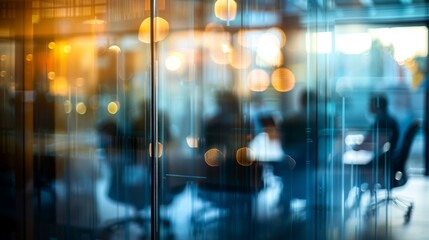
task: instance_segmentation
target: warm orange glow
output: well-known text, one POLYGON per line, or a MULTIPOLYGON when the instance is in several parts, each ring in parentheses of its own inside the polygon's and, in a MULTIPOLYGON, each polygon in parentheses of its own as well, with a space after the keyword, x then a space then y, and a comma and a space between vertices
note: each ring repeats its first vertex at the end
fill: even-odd
POLYGON ((56 76, 54 80, 50 81, 49 86, 50 84, 50 91, 52 95, 59 95, 64 96, 68 94, 68 86, 67 79, 64 77, 60 77, 56 76))
POLYGON ((76 86, 78 87, 82 87, 83 86, 85 81, 84 78, 80 77, 78 78, 76 78, 76 86))
POLYGON ((218 18, 225 21, 229 21, 235 19, 237 10, 237 3, 233 0, 217 0, 215 3, 214 9, 215 15, 218 18))
MULTIPOLYGON (((169 33, 169 23, 164 19, 160 17, 155 17, 154 20, 154 42, 158 42, 166 38, 169 33)), ((151 21, 150 17, 144 20, 140 25, 138 37, 141 42, 146 43, 150 43, 151 40, 150 35, 150 31, 151 21)))
POLYGON ((231 35, 224 30, 223 26, 213 23, 208 23, 205 29, 204 36, 204 46, 209 48, 209 55, 212 61, 218 64, 229 64, 229 54, 231 54, 232 48, 230 44, 231 40, 231 35))
MULTIPOLYGON (((164 10, 165 8, 165 0, 158 0, 156 6, 158 10, 164 10)), ((149 11, 150 9, 150 4, 151 0, 145 0, 144 3, 144 9, 145 11, 149 11)))
POLYGON ((250 50, 240 47, 239 48, 233 49, 232 53, 229 56, 230 59, 229 60, 231 66, 237 69, 244 69, 248 68, 251 64, 252 55, 250 51, 250 50))
POLYGON ((94 25, 100 25, 105 23, 105 21, 100 19, 94 18, 96 19, 91 19, 83 21, 83 24, 94 25))
POLYGON ((222 39, 226 39, 222 42, 227 43, 229 43, 224 27, 222 25, 214 23, 210 23, 206 25, 203 37, 203 42, 204 46, 208 48, 212 48, 214 43, 220 42, 222 39))
POLYGON ((255 156, 253 152, 250 148, 244 147, 239 149, 238 149, 236 153, 236 159, 237 163, 243 166, 248 166, 252 165, 253 161, 255 160, 255 156))
POLYGON ((49 72, 48 75, 48 79, 50 80, 54 80, 55 78, 55 72, 49 72))
POLYGON ((210 57, 212 61, 218 64, 228 64, 229 62, 230 57, 229 57, 231 53, 228 51, 225 52, 226 47, 227 48, 224 43, 216 42, 218 43, 214 43, 212 47, 210 49, 210 57))
POLYGON ((283 68, 277 68, 272 74, 271 78, 272 84, 274 88, 275 89, 280 92, 285 92, 289 91, 293 89, 295 85, 295 77, 293 73, 289 69, 283 68))
POLYGON ((260 92, 264 91, 268 88, 269 84, 269 77, 268 73, 261 69, 254 69, 249 73, 247 78, 248 84, 248 86, 251 91, 260 92))
POLYGON ((213 149, 209 149, 204 155, 204 157, 206 164, 212 167, 216 167, 221 165, 225 160, 225 158, 222 152, 219 150, 215 148, 211 148, 213 149))
POLYGON ((6 61, 6 55, 2 54, 4 55, 1 55, 0 60, 2 61, 6 61))
POLYGON ((66 53, 70 53, 71 51, 71 46, 70 45, 66 45, 63 50, 65 54, 66 53))
POLYGON ((31 54, 27 54, 26 57, 26 61, 30 61, 29 62, 33 60, 33 55, 31 54))
MULTIPOLYGON (((155 152, 159 153, 157 154, 157 158, 161 158, 163 153, 163 146, 162 144, 158 142, 157 145, 157 149, 156 147, 155 152)), ((149 156, 152 157, 152 143, 150 143, 149 146, 149 156)))
POLYGON ((0 72, 0 76, 3 77, 7 76, 6 75, 6 70, 5 72, 4 70, 0 72))

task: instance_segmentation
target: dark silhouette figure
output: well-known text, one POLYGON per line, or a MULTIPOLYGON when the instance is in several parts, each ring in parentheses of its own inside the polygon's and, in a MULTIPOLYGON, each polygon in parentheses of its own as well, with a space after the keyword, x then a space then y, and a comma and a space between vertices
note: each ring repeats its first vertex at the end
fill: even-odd
POLYGON ((360 144, 353 146, 353 150, 357 150, 380 151, 378 152, 383 153, 388 150, 391 152, 395 151, 396 149, 399 138, 399 130, 397 122, 388 112, 388 101, 385 95, 379 94, 375 94, 370 97, 369 105, 369 109, 370 113, 374 115, 375 119, 370 128, 365 135, 363 142, 360 144), (384 145, 387 143, 389 145, 384 145))
POLYGON ((110 120, 106 121, 101 123, 97 127, 99 138, 99 147, 105 150, 106 161, 110 170, 110 174, 108 195, 113 201, 124 203, 133 207, 136 209, 141 209, 149 205, 150 197, 147 193, 150 191, 150 183, 149 168, 140 161, 134 157, 131 141, 131 138, 127 137, 115 122, 110 120))
POLYGON ((285 216, 289 214, 291 199, 305 199, 307 208, 313 205, 314 196, 312 194, 314 187, 314 175, 316 152, 315 144, 317 135, 316 128, 316 96, 315 92, 303 90, 299 96, 299 111, 285 119, 280 125, 280 135, 281 143, 285 156, 284 161, 274 165, 273 172, 282 178, 283 188, 280 198, 280 203, 283 207, 285 216))
POLYGON ((369 104, 369 109, 370 113, 374 114, 375 118, 371 126, 367 132, 362 143, 351 147, 355 150, 365 150, 374 152, 374 159, 367 164, 361 167, 362 171, 362 181, 370 184, 370 186, 377 183, 380 179, 375 179, 375 173, 382 168, 390 169, 393 164, 391 160, 396 151, 399 138, 399 128, 396 120, 388 113, 388 99, 382 94, 374 94, 370 97, 369 104))
MULTIPOLYGON (((208 119, 205 123, 203 132, 205 141, 204 146, 205 151, 216 149, 221 154, 215 158, 214 163, 204 168, 208 171, 208 176, 207 185, 222 185, 226 188, 238 190, 239 189, 243 190, 254 187, 254 182, 250 182, 251 166, 253 165, 251 153, 246 149, 250 140, 251 129, 249 124, 245 122, 240 107, 238 97, 233 93, 229 91, 219 91, 216 96, 217 111, 215 115, 208 119)), ((206 154, 206 162, 212 157, 206 154)))

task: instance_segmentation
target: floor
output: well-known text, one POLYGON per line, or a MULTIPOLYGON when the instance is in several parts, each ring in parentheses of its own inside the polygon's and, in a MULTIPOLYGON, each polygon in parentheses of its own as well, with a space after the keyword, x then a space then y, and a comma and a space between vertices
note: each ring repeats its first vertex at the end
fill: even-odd
MULTIPOLYGON (((351 215, 346 224, 346 233, 347 239, 383 239, 406 240, 410 239, 417 240, 429 239, 428 233, 429 219, 427 213, 429 213, 429 177, 415 175, 410 177, 406 185, 392 191, 392 196, 400 197, 409 200, 413 202, 413 209, 409 223, 404 221, 404 210, 394 205, 382 205, 377 212, 372 216, 367 216, 364 205, 351 215)), ((365 203, 369 202, 364 200, 365 203)))

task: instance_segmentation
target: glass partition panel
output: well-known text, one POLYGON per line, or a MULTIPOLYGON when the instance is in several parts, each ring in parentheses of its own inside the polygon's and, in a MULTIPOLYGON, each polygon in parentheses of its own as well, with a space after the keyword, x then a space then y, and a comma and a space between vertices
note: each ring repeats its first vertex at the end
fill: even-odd
POLYGON ((340 232, 345 237, 353 239, 365 236, 391 238, 401 228, 396 226, 396 218, 409 222, 413 204, 407 199, 392 199, 397 187, 404 186, 410 175, 423 174, 422 167, 424 156, 421 126, 425 118, 425 87, 424 83, 427 53, 427 28, 423 26, 405 26, 369 24, 337 24, 333 33, 335 52, 335 76, 333 80, 335 94, 332 100, 336 110, 335 120, 338 127, 338 136, 331 139, 339 138, 338 144, 334 146, 334 152, 340 153, 336 161, 341 162, 332 169, 332 175, 336 177, 339 183, 332 182, 333 201, 339 204, 344 222, 340 232), (398 205, 403 212, 391 206, 398 205), (418 127, 414 127, 415 122, 419 122, 418 127), (369 219, 375 221, 368 224, 369 219))
POLYGON ((261 239, 288 236, 292 238, 304 238, 313 236, 315 226, 313 216, 315 193, 315 157, 311 142, 315 132, 315 123, 308 121, 307 115, 315 116, 316 90, 307 75, 306 29, 300 15, 284 13, 289 5, 279 1, 262 2, 258 1, 175 1, 166 6, 165 12, 158 11, 169 23, 170 30, 168 36, 157 44, 157 56, 159 136, 163 151, 160 161, 160 218, 170 220, 173 232, 182 239, 230 238, 243 237, 261 239), (184 9, 179 12, 172 9, 184 9))
POLYGON ((427 90, 426 81, 428 43, 427 4, 420 1, 375 1, 195 0, 72 0, 50 1, 20 0, 16 1, 0 0, 0 191, 0 223, 6 231, 0 235, 12 239, 300 239, 420 238, 425 217, 427 177, 423 177, 427 126, 427 90), (411 198, 413 205, 406 199, 392 197, 401 193, 411 198), (413 208, 417 224, 401 225, 411 222, 413 208), (400 206, 400 210, 392 208, 390 202, 400 206))

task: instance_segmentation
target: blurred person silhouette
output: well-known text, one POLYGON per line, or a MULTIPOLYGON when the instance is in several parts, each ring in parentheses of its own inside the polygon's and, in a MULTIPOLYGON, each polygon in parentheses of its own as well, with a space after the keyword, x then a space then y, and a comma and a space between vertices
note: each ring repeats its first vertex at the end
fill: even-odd
POLYGON ((268 107, 265 102, 262 94, 257 92, 252 95, 250 107, 249 112, 250 120, 252 125, 253 133, 251 133, 255 136, 260 133, 264 132, 264 126, 262 125, 261 118, 266 116, 270 114, 271 110, 268 107))
POLYGON ((285 154, 284 161, 280 164, 275 165, 273 174, 281 176, 283 183, 283 189, 281 195, 281 202, 284 206, 284 213, 288 214, 289 210, 289 206, 291 199, 306 199, 306 206, 310 206, 309 191, 311 191, 311 185, 313 177, 311 173, 314 166, 316 155, 316 150, 313 143, 317 141, 316 122, 316 93, 311 90, 305 90, 300 91, 298 98, 299 110, 295 113, 290 115, 284 119, 280 125, 280 135, 282 148, 285 154))
MULTIPOLYGON (((139 112, 138 116, 134 120, 132 124, 132 135, 138 138, 139 141, 143 141, 139 147, 145 147, 147 150, 151 139, 151 111, 152 113, 150 101, 146 99, 140 102, 138 112, 139 112)), ((159 139, 157 140, 164 144, 168 144, 171 140, 170 127, 170 120, 168 116, 164 111, 158 110, 158 130, 159 128, 158 135, 159 139)))
POLYGON ((108 192, 108 197, 117 202, 124 203, 131 206, 135 209, 141 209, 149 204, 150 197, 148 193, 150 189, 150 179, 147 166, 143 164, 141 160, 133 157, 132 146, 129 138, 124 134, 123 130, 119 127, 115 121, 108 119, 98 124, 97 128, 99 139, 99 147, 105 151, 105 158, 110 174, 108 192))
POLYGON ((15 100, 13 93, 7 85, 0 85, 0 115, 1 113, 0 122, 0 157, 1 161, 0 166, 0 191, 2 195, 0 199, 0 223, 2 227, 0 234, 4 239, 12 239, 15 234, 17 223, 17 216, 16 209, 17 205, 15 201, 19 195, 17 192, 16 177, 16 160, 17 158, 15 148, 14 141, 8 140, 16 134, 14 129, 16 125, 14 108, 15 100))
POLYGON ((399 140, 399 127, 396 119, 392 116, 390 114, 388 110, 388 98, 383 94, 375 93, 370 95, 369 104, 369 111, 374 117, 372 124, 365 134, 362 142, 352 146, 352 149, 356 151, 364 150, 373 152, 373 160, 361 167, 362 181, 363 181, 371 185, 376 184, 373 180, 372 174, 376 167, 381 168, 379 167, 390 169, 392 163, 389 161, 397 149, 397 145, 399 140))
MULTIPOLYGON (((210 206, 220 209, 225 209, 225 213, 213 220, 217 222, 219 238, 226 239, 232 238, 233 234, 239 234, 243 237, 249 237, 248 225, 252 215, 252 201, 255 197, 257 192, 262 189, 262 172, 259 164, 253 160, 253 154, 248 146, 250 141, 251 131, 250 123, 245 121, 240 105, 239 99, 237 95, 231 91, 227 90, 219 90, 215 96, 217 113, 205 120, 203 127, 203 136, 202 149, 204 149, 204 160, 200 166, 202 170, 201 174, 207 178, 200 181, 198 185, 198 195, 204 200, 211 203, 206 206, 210 206), (248 218, 249 221, 244 221, 232 228, 227 224, 231 222, 223 218, 234 219, 239 218, 248 218)), ((201 209, 201 219, 196 214, 196 218, 201 220, 194 223, 197 230, 202 231, 206 229, 207 221, 204 214, 208 209, 201 209)))
POLYGON ((216 103, 217 111, 214 116, 206 120, 203 131, 205 151, 212 150, 218 151, 222 157, 217 158, 216 167, 207 168, 209 174, 214 173, 213 182, 208 181, 208 185, 212 183, 217 184, 221 183, 230 188, 238 188, 242 189, 255 187, 249 182, 247 182, 249 175, 247 167, 252 165, 251 158, 252 153, 248 151, 247 147, 251 139, 251 128, 249 122, 245 122, 240 106, 238 96, 232 92, 227 90, 223 90, 216 93, 216 103), (220 175, 226 176, 222 179, 220 175))
POLYGON ((383 94, 371 94, 369 101, 369 111, 374 117, 373 121, 370 127, 365 134, 364 138, 362 142, 351 147, 356 151, 361 150, 373 151, 382 150, 379 152, 384 153, 383 148, 395 151, 399 138, 399 129, 397 121, 394 117, 389 114, 388 107, 388 102, 387 97, 383 94), (388 146, 384 145, 389 142, 388 146))
POLYGON ((255 152, 255 160, 263 162, 272 162, 283 161, 284 155, 280 140, 280 133, 275 119, 272 114, 266 114, 259 117, 258 121, 261 126, 262 131, 253 138, 248 146, 255 152))
MULTIPOLYGON (((150 153, 150 145, 152 141, 152 116, 153 112, 151 107, 151 103, 149 99, 145 99, 139 103, 139 113, 132 123, 131 134, 133 141, 133 149, 136 158, 149 168, 151 166, 150 153)), ((160 171, 164 174, 175 170, 172 169, 175 159, 173 159, 175 155, 170 149, 170 145, 172 141, 170 127, 170 117, 163 111, 158 109, 158 142, 162 144, 161 152, 162 152, 163 161, 160 161, 160 171)), ((169 204, 172 200, 172 198, 183 190, 185 186, 180 180, 181 179, 164 177, 160 173, 159 177, 160 185, 164 186, 162 195, 160 193, 160 201, 164 204, 169 204)))

